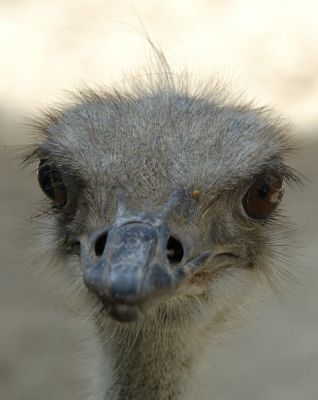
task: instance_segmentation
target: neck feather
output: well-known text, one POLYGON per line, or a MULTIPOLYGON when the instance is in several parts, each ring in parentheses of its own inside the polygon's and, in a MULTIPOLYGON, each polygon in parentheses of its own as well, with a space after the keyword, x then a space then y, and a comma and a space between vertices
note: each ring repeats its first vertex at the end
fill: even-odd
POLYGON ((195 336, 193 330, 173 329, 149 324, 129 331, 125 328, 118 327, 111 334, 112 338, 103 345, 105 358, 104 363, 111 362, 111 379, 104 391, 103 400, 142 400, 146 399, 159 400, 175 400, 188 398, 184 394, 193 376, 192 368, 194 359, 198 358, 199 351, 193 342, 195 336))

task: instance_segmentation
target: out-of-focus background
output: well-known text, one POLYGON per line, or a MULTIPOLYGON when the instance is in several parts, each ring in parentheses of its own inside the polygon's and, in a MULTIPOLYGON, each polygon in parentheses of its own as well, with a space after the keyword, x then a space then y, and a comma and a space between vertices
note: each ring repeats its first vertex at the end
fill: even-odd
POLYGON ((218 348, 215 363, 213 390, 218 400, 313 400, 318 398, 318 240, 318 179, 317 165, 318 143, 318 3, 314 0, 293 1, 261 0, 136 0, 132 1, 118 0, 46 0, 0 0, 0 147, 0 272, 0 400, 81 399, 87 383, 80 373, 82 361, 80 354, 81 342, 76 339, 76 328, 68 323, 69 316, 56 304, 56 299, 44 291, 38 281, 31 279, 25 267, 29 252, 22 250, 21 236, 27 235, 27 218, 35 213, 37 203, 42 196, 30 171, 19 170, 16 152, 7 146, 29 143, 30 139, 24 131, 11 129, 12 122, 63 96, 62 90, 75 88, 83 84, 109 84, 121 78, 123 71, 133 71, 147 64, 150 52, 146 40, 136 31, 142 29, 140 19, 153 40, 161 46, 177 71, 187 66, 192 74, 201 76, 215 74, 228 81, 248 99, 255 98, 256 104, 272 104, 293 122, 302 149, 291 164, 309 179, 303 190, 288 191, 284 203, 298 226, 297 240, 300 244, 297 259, 293 268, 302 281, 300 285, 291 286, 282 302, 271 296, 247 318, 243 327, 233 332, 230 339, 218 348))

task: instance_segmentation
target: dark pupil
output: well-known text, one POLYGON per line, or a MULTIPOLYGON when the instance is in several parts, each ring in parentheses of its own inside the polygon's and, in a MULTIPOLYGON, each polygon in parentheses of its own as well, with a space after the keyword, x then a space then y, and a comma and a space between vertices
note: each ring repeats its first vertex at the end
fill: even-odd
POLYGON ((50 166, 45 164, 41 166, 40 167, 40 183, 43 190, 52 200, 55 196, 55 192, 53 186, 53 177, 54 171, 52 171, 50 166))
POLYGON ((53 200, 58 206, 63 206, 66 202, 66 196, 67 198, 66 189, 60 175, 57 169, 54 165, 47 164, 46 161, 42 161, 39 166, 39 181, 41 188, 47 196, 53 200))
POLYGON ((259 197, 263 198, 267 198, 266 197, 269 191, 269 187, 266 185, 262 185, 264 186, 261 186, 258 192, 259 197))

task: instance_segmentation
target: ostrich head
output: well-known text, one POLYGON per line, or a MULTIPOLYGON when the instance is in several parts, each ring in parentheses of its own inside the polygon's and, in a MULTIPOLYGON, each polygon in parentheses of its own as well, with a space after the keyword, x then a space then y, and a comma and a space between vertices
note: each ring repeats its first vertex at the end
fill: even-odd
POLYGON ((295 177, 284 161, 292 147, 286 125, 268 110, 228 99, 222 87, 212 85, 192 91, 182 81, 166 71, 156 78, 151 77, 146 83, 136 83, 130 90, 88 91, 76 95, 71 103, 48 112, 34 124, 42 137, 28 158, 39 160, 38 175, 39 184, 48 198, 49 212, 45 213, 45 229, 49 246, 65 267, 90 304, 103 306, 105 319, 126 322, 130 326, 160 314, 162 324, 176 320, 181 317, 183 321, 203 315, 208 320, 210 314, 226 311, 247 296, 259 273, 269 276, 275 269, 275 262, 281 254, 285 228, 284 218, 279 206, 283 193, 283 184, 295 177))

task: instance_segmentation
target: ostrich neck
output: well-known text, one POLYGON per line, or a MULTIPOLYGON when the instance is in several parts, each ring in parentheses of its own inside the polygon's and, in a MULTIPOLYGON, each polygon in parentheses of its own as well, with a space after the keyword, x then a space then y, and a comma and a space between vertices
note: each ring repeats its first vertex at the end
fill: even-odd
POLYGON ((189 344, 190 337, 189 333, 168 329, 163 329, 159 326, 154 326, 145 330, 141 329, 132 334, 127 339, 127 332, 123 335, 120 331, 105 347, 105 357, 112 358, 112 377, 110 386, 105 391, 106 393, 103 400, 140 400, 150 399, 154 400, 185 399, 184 394, 185 387, 191 376, 191 369, 193 358, 193 347, 189 344))

